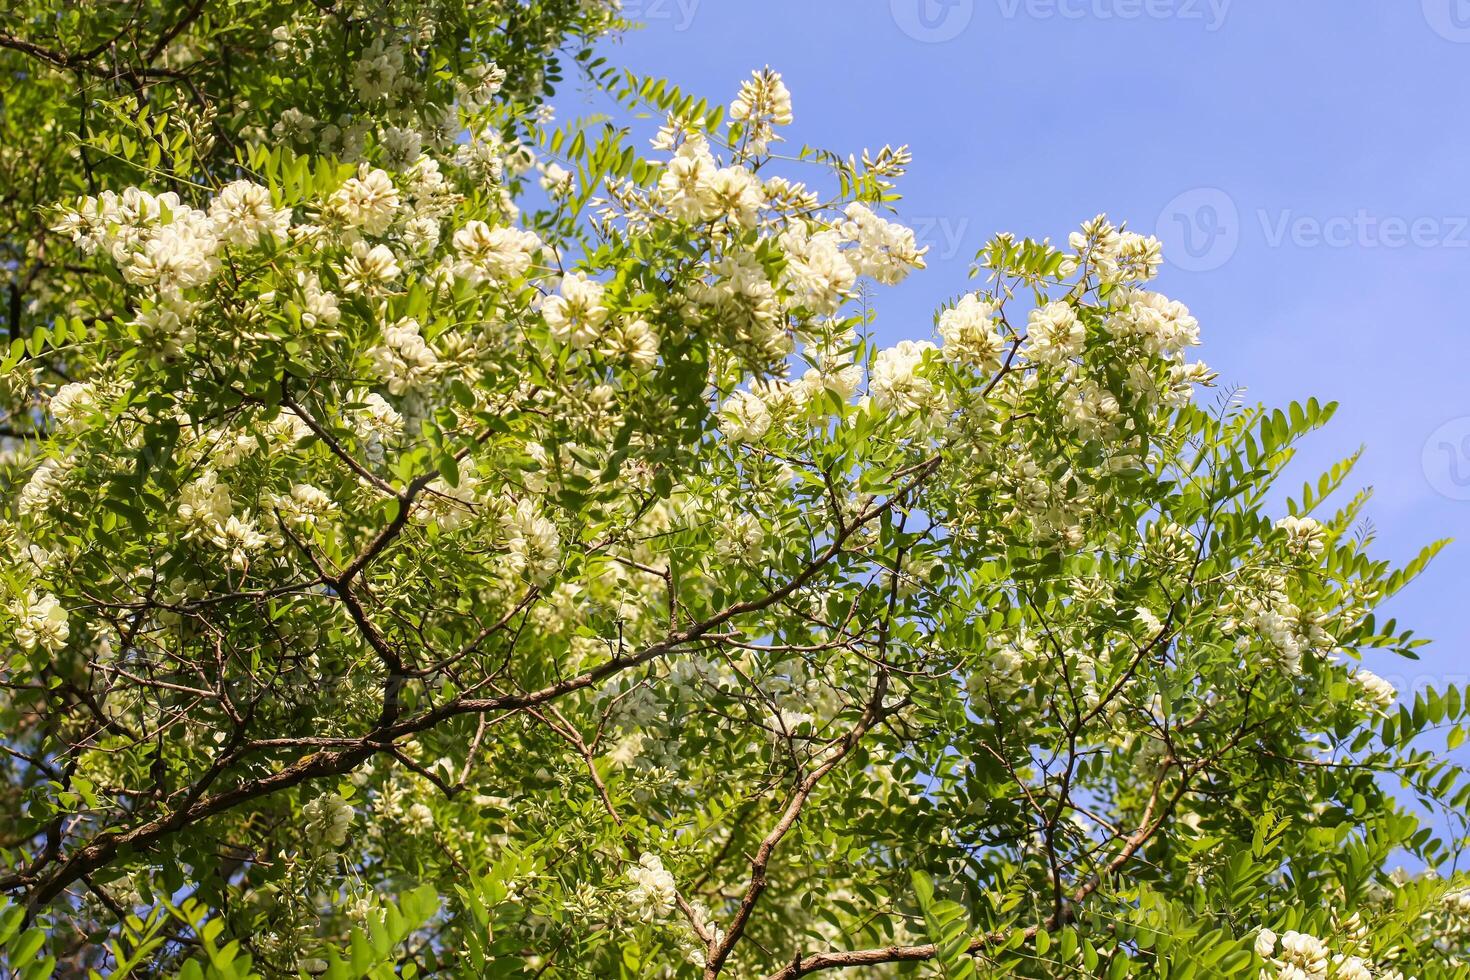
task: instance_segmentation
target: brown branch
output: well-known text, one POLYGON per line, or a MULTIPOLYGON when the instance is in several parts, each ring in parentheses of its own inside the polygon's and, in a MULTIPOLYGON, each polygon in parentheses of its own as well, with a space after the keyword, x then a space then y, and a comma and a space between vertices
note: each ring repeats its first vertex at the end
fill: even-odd
POLYGON ((125 66, 113 69, 94 64, 84 56, 48 48, 9 34, 0 34, 0 49, 14 50, 61 70, 70 70, 102 78, 117 78, 121 77, 183 79, 188 77, 185 71, 141 65, 125 66))
MULTIPOLYGON (((169 814, 123 830, 105 829, 66 856, 59 866, 45 875, 38 872, 49 861, 35 862, 24 871, 0 877, 0 891, 27 890, 32 907, 54 900, 78 879, 105 866, 123 849, 142 849, 186 826, 255 799, 290 788, 309 780, 348 773, 378 752, 388 751, 394 740, 429 729, 450 718, 466 715, 518 711, 550 702, 565 695, 591 687, 612 676, 661 657, 711 634, 740 615, 761 611, 784 600, 810 582, 841 553, 848 539, 862 526, 886 513, 937 469, 937 457, 918 467, 913 478, 882 502, 872 504, 787 582, 758 598, 733 603, 708 618, 628 656, 620 654, 585 672, 529 693, 483 698, 459 698, 413 717, 382 726, 352 744, 339 749, 317 751, 273 773, 243 782, 231 789, 204 797, 203 788, 219 774, 213 771, 190 792, 195 797, 169 814)), ((433 477, 415 479, 400 497, 403 503, 397 516, 333 584, 343 587, 392 541, 405 522, 411 500, 433 477)))
POLYGON ((767 872, 771 858, 778 846, 796 823, 812 793, 823 778, 842 763, 861 739, 885 714, 882 703, 887 687, 887 675, 881 672, 873 696, 859 721, 840 742, 827 750, 829 758, 804 778, 791 796, 777 824, 761 842, 751 862, 751 877, 738 909, 723 940, 715 945, 711 952, 704 973, 705 980, 713 980, 719 976, 734 947, 742 936, 758 902, 768 885, 767 872))
MULTIPOLYGON (((1020 930, 1022 941, 1028 941, 1043 929, 1050 931, 1075 920, 1077 907, 1095 893, 1109 876, 1118 872, 1157 834, 1189 789, 1195 776, 1239 744, 1247 729, 1242 728, 1218 751, 1185 767, 1175 791, 1164 801, 1163 787, 1169 772, 1180 764, 1176 759, 1168 759, 1157 776, 1137 829, 1123 841, 1123 847, 1106 864, 1075 887, 1066 906, 1045 921, 1020 930)), ((928 961, 938 955, 937 944, 907 945, 848 951, 830 951, 806 957, 797 956, 784 968, 767 976, 766 980, 791 980, 821 971, 898 962, 928 961)), ((971 941, 966 951, 970 956, 1014 940, 1014 930, 1002 930, 982 935, 971 941)))
MULTIPOLYGON (((873 691, 859 720, 840 742, 826 750, 828 758, 801 781, 776 825, 761 842, 751 862, 751 877, 739 907, 723 940, 711 946, 704 974, 705 980, 716 980, 731 953, 743 934, 757 903, 768 885, 767 873, 770 860, 776 848, 795 824, 812 793, 823 778, 840 765, 867 732, 887 715, 883 705, 888 688, 888 672, 879 667, 873 691)), ((900 546, 890 580, 886 611, 880 627, 877 656, 880 660, 885 655, 897 602, 899 578, 905 555, 904 549, 900 546)), ((901 521, 898 529, 901 535, 903 526, 901 521)))

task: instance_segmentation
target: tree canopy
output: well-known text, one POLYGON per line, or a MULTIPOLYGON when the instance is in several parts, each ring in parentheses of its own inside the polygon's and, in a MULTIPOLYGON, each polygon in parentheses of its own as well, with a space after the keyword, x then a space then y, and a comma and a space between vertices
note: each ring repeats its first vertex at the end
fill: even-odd
POLYGON ((880 345, 882 293, 925 266, 925 250, 897 215, 907 148, 821 150, 801 144, 797 97, 766 67, 709 100, 616 65, 617 4, 590 0, 141 0, 119 3, 18 0, 0 18, 0 271, 4 281, 0 454, 0 961, 16 977, 857 977, 1464 978, 1470 895, 1454 873, 1470 790, 1444 751, 1464 739, 1470 700, 1455 686, 1401 692, 1359 664, 1370 650, 1416 660, 1425 641, 1374 611, 1426 567, 1441 541, 1401 569, 1373 556, 1350 458, 1297 489, 1283 481, 1298 442, 1331 419, 1332 404, 1248 405, 1193 355, 1202 329, 1185 305, 1154 291, 1163 245, 1099 215, 1057 243, 999 233, 976 255, 974 284, 939 286, 932 332, 880 345), (557 93, 595 92, 618 111, 559 120, 557 93))

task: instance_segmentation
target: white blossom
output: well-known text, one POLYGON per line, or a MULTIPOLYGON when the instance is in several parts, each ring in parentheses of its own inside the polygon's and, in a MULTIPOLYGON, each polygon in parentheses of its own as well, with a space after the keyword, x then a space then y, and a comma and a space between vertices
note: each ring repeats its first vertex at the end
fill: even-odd
POLYGON ((67 613, 53 594, 39 594, 33 590, 27 590, 9 604, 8 610, 15 621, 14 634, 17 641, 27 652, 39 648, 49 652, 56 652, 65 646, 70 632, 67 613))
POLYGON ((343 268, 343 275, 346 281, 345 289, 349 292, 375 293, 398 278, 402 271, 393 252, 385 245, 381 244, 369 247, 365 242, 354 242, 343 268))
POLYGON ((1280 937, 1279 960, 1283 968, 1279 975, 1284 980, 1326 980, 1329 967, 1329 949, 1321 940, 1313 936, 1293 931, 1289 931, 1280 937))
POLYGON ((852 202, 845 210, 846 220, 839 226, 842 237, 858 246, 847 255, 857 275, 868 276, 885 285, 893 285, 903 280, 912 270, 925 268, 924 256, 928 248, 919 248, 912 230, 878 216, 862 203, 852 202))
POLYGON ((224 522, 215 524, 207 535, 212 543, 226 553, 227 559, 232 566, 242 570, 248 567, 252 555, 265 546, 267 542, 248 512, 237 515, 231 514, 224 522))
POLYGON ((547 298, 542 307, 542 313, 553 337, 559 342, 568 344, 574 349, 584 349, 596 341, 610 312, 602 303, 604 292, 602 284, 580 272, 574 272, 562 278, 558 294, 547 298))
POLYGON ((373 235, 381 235, 387 230, 398 210, 400 203, 400 193, 387 172, 362 164, 357 175, 347 180, 328 200, 328 210, 348 227, 373 235))
POLYGON ((841 239, 837 232, 829 230, 812 233, 804 223, 797 222, 790 225, 778 239, 788 259, 782 282, 795 294, 798 301, 815 313, 825 315, 834 313, 851 294, 856 278, 853 268, 841 248, 841 239))
POLYGON ((543 246, 539 238, 530 231, 504 226, 492 228, 483 221, 473 220, 454 233, 452 240, 458 260, 455 267, 455 274, 473 283, 487 279, 497 283, 519 278, 527 273, 536 255, 543 246))
POLYGON ((58 389, 50 399, 49 410, 58 427, 64 431, 75 431, 81 428, 101 410, 102 395, 97 384, 90 382, 69 382, 58 389))
POLYGON ((380 39, 375 39, 364 51, 353 67, 352 81, 357 94, 366 102, 377 102, 392 94, 400 79, 403 70, 404 56, 402 49, 396 45, 388 46, 380 39))
POLYGON ((1289 550, 1294 553, 1315 557, 1321 555, 1325 547, 1325 531, 1317 521, 1309 517, 1286 516, 1277 521, 1275 527, 1286 532, 1289 550))
POLYGON ((560 569, 561 561, 560 535, 556 525, 542 515, 533 501, 525 499, 519 501, 508 517, 507 526, 509 549, 513 569, 522 572, 534 583, 543 584, 560 569))
POLYGON ((703 194, 707 210, 734 225, 748 229, 755 227, 760 209, 764 202, 763 188, 759 179, 744 167, 725 167, 716 171, 710 178, 703 194))
POLYGON ((650 852, 642 855, 637 863, 628 871, 627 875, 631 883, 625 894, 630 916, 640 921, 651 922, 667 917, 673 910, 677 895, 675 882, 671 874, 666 870, 659 856, 650 852))
POLYGON ((646 320, 640 317, 619 322, 604 336, 603 353, 609 356, 626 360, 634 370, 642 372, 650 370, 657 364, 659 351, 659 339, 657 334, 646 320))
POLYGON ((1056 301, 1034 310, 1029 314, 1027 352, 1032 359, 1043 364, 1058 365, 1081 354, 1085 340, 1085 328, 1071 305, 1063 301, 1056 301))
POLYGON ((176 514, 180 523, 186 530, 185 536, 209 535, 229 518, 233 505, 229 488, 219 481, 218 473, 213 469, 207 469, 192 481, 181 488, 176 514))
POLYGON ((1373 709, 1385 710, 1391 707, 1397 699, 1397 692, 1392 684, 1378 675, 1366 669, 1358 669, 1352 676, 1360 691, 1360 701, 1373 709))
POLYGON ((905 415, 918 411, 935 408, 942 395, 933 382, 919 373, 926 353, 935 350, 932 343, 905 340, 892 347, 880 351, 875 359, 870 379, 869 390, 875 405, 882 411, 905 415))
POLYGON ((297 281, 301 291, 302 323, 309 327, 321 326, 332 327, 338 325, 341 316, 337 296, 331 292, 322 290, 319 277, 313 273, 298 273, 297 281))
POLYGON ((304 824, 302 830, 304 838, 312 849, 318 851, 336 850, 344 845, 353 819, 353 809, 339 794, 331 793, 315 797, 302 806, 304 824))
POLYGON ((423 339, 418 321, 411 318, 405 318, 383 329, 381 343, 367 351, 374 373, 383 380, 391 394, 402 395, 424 384, 435 375, 439 364, 439 358, 423 339))
POLYGON ((307 483, 297 483, 288 494, 276 495, 273 500, 274 508, 285 522, 294 527, 308 527, 333 514, 337 508, 330 496, 319 488, 307 483))
POLYGON ((978 294, 970 293, 961 298, 953 308, 944 311, 940 316, 938 330, 943 342, 945 356, 985 371, 992 371, 999 367, 1005 343, 994 318, 995 306, 978 294))
POLYGON ((707 220, 714 215, 713 182, 717 166, 704 138, 696 135, 689 138, 680 146, 661 174, 658 185, 659 198, 676 220, 692 223, 707 220))
POLYGON ((759 441, 770 428, 772 420, 770 412, 764 400, 752 392, 737 390, 726 401, 719 412, 719 428, 726 438, 738 443, 754 443, 759 441))
POLYGON ((286 240, 291 220, 291 209, 274 207, 269 189, 247 180, 238 180, 225 185, 210 204, 209 215, 221 239, 232 244, 252 247, 265 237, 281 242, 286 240))
POLYGON ((772 127, 790 125, 793 120, 791 96, 779 73, 768 68, 753 73, 752 77, 744 82, 729 109, 730 119, 746 124, 747 152, 758 155, 766 153, 770 144, 776 137, 772 127))
POLYGON ((420 158, 423 146, 423 134, 413 127, 387 126, 382 129, 380 139, 385 155, 385 163, 394 170, 404 170, 420 158))
POLYGON ((404 422, 402 415, 382 396, 374 392, 365 392, 358 391, 349 395, 348 402, 361 402, 361 406, 352 413, 352 422, 361 437, 367 438, 373 437, 387 439, 397 438, 401 433, 404 422))

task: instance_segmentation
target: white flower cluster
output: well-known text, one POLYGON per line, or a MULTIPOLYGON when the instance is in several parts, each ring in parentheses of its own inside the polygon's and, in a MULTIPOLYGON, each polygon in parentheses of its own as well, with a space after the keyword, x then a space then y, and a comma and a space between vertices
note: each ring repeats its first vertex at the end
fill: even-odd
POLYGON ((1286 533, 1288 551, 1295 555, 1315 558, 1321 555, 1325 548, 1325 531, 1317 521, 1308 517, 1287 516, 1277 521, 1275 526, 1286 533))
POLYGON ((482 221, 472 220, 453 234, 453 246, 458 260, 455 266, 455 274, 473 284, 486 280, 499 285, 526 275, 543 246, 541 240, 532 232, 508 226, 491 227, 482 221))
POLYGON ((665 167, 658 182, 656 199, 674 219, 686 223, 725 221, 742 228, 754 227, 760 207, 765 203, 763 187, 758 177, 748 169, 739 166, 719 167, 706 138, 702 134, 692 133, 687 135, 665 167))
POLYGON ((851 295, 858 274, 842 251, 843 239, 837 231, 830 229, 812 231, 805 222, 797 221, 792 223, 779 237, 779 242, 787 257, 787 265, 783 277, 783 285, 792 292, 798 303, 817 315, 832 315, 851 295))
POLYGON ((405 318, 382 329, 382 341, 366 352, 375 373, 385 384, 392 395, 404 395, 424 385, 438 374, 439 358, 422 337, 418 320, 405 318))
POLYGON ((987 644, 982 661, 966 677, 966 690, 977 713, 984 714, 989 712, 988 700, 992 692, 1001 696, 1009 696, 1017 689, 1023 667, 1041 657, 1040 643, 1033 636, 1022 636, 1011 639, 996 637, 987 644))
POLYGON ((233 512, 234 502, 228 486, 220 481, 218 472, 211 467, 182 488, 175 509, 176 517, 186 539, 198 539, 210 543, 225 553, 227 561, 234 567, 242 570, 248 567, 252 556, 268 544, 269 540, 259 529, 248 509, 238 514, 233 512))
POLYGON ((319 276, 314 273, 298 272, 296 280, 300 295, 301 318, 304 325, 309 328, 320 326, 326 328, 334 327, 340 322, 341 314, 337 295, 322 289, 319 276))
POLYGON ((729 109, 730 118, 745 125, 746 151, 752 155, 762 155, 766 153, 771 142, 777 139, 773 127, 790 125, 793 120, 791 96, 779 73, 768 68, 754 72, 751 79, 745 81, 729 109))
POLYGON ((404 75, 405 54, 401 46, 387 44, 380 38, 374 40, 362 53, 353 67, 352 82, 357 94, 368 103, 380 101, 390 96, 405 82, 404 75))
POLYGON ((304 824, 302 830, 304 839, 313 850, 318 852, 339 849, 345 844, 353 816, 353 808, 337 793, 329 793, 314 798, 302 806, 304 824))
POLYGON ((507 78, 507 72, 493 63, 482 63, 472 67, 465 81, 461 83, 458 94, 459 103, 472 111, 489 104, 500 92, 507 78))
POLYGON ((1106 322, 1107 333, 1115 337, 1135 340, 1150 355, 1178 359, 1187 348, 1200 344, 1199 323, 1186 306, 1159 293, 1140 289, 1121 289, 1112 294, 1112 311, 1106 322))
POLYGON ((436 478, 427 485, 416 501, 413 517, 420 522, 433 523, 443 530, 454 530, 467 524, 481 508, 480 480, 477 474, 470 472, 459 473, 458 483, 451 485, 442 478, 436 478))
POLYGON ((637 863, 626 873, 631 883, 625 893, 629 916, 640 921, 651 922, 665 918, 673 911, 676 898, 676 886, 673 876, 665 869, 659 855, 648 852, 642 855, 637 863))
MULTIPOLYGON (((1102 215, 1071 236, 1076 255, 1054 250, 1046 242, 1020 244, 1010 235, 998 235, 982 253, 998 284, 994 292, 970 293, 939 314, 938 331, 948 363, 991 375, 1008 359, 1007 346, 1012 343, 1025 360, 987 390, 987 401, 1013 405, 1044 385, 1051 396, 1050 404, 1061 410, 1061 423, 1082 438, 1115 441, 1129 434, 1139 413, 1152 414, 1182 406, 1192 399, 1196 385, 1210 385, 1216 376, 1203 363, 1185 363, 1185 350, 1199 342, 1199 325, 1183 305, 1137 286, 1153 276, 1159 243, 1115 229, 1102 215), (1068 286, 1066 298, 1045 300, 1028 312, 1025 333, 1016 335, 1001 309, 1015 287, 1007 282, 1017 257, 1033 254, 1042 258, 1016 279, 1068 286), (1085 272, 1075 283, 1066 281, 1080 270, 1085 272)), ((1108 467, 1131 468, 1140 462, 1128 453, 1105 462, 1108 467)), ((1075 538, 1076 521, 1047 521, 1055 529, 1075 538)))
POLYGON ((401 434, 404 423, 403 416, 380 394, 358 390, 350 393, 347 399, 348 403, 360 406, 352 411, 350 421, 360 437, 366 442, 395 439, 401 434))
POLYGON ((401 204, 400 194, 392 179, 385 171, 361 164, 357 175, 350 178, 328 198, 324 216, 338 220, 347 228, 371 235, 382 235, 392 222, 401 204))
MULTIPOLYGON (((673 117, 652 142, 655 149, 671 153, 651 191, 623 181, 609 187, 612 204, 599 211, 603 223, 622 218, 635 231, 671 221, 708 228, 714 242, 696 280, 686 286, 687 320, 699 320, 754 373, 781 375, 792 348, 791 333, 808 329, 813 318, 832 316, 853 296, 860 275, 891 285, 924 265, 924 254, 911 229, 881 217, 863 203, 822 206, 816 194, 780 176, 762 180, 752 159, 764 153, 776 127, 790 122, 790 99, 778 74, 767 69, 746 82, 732 109, 735 163, 725 165, 716 157, 710 136, 673 117), (738 232, 757 231, 754 241, 738 232)), ((821 371, 830 390, 855 389, 851 373, 827 364, 821 371)), ((895 168, 908 154, 887 149, 869 166, 895 168)), ((554 311, 551 318, 559 336, 571 334, 554 311)))
POLYGON ((351 251, 344 262, 341 270, 347 292, 375 295, 383 292, 403 274, 396 254, 385 244, 370 245, 362 240, 352 243, 351 251))
POLYGON ((1391 683, 1378 675, 1366 669, 1359 669, 1353 673, 1352 678, 1359 690, 1359 703, 1369 710, 1384 711, 1393 706, 1397 698, 1397 691, 1391 683))
POLYGON ((970 293, 961 298, 955 306, 944 311, 939 318, 938 328, 946 357, 986 372, 993 371, 1000 366, 1005 341, 995 317, 996 306, 978 293, 970 293))
POLYGON ((1462 924, 1470 922, 1470 890, 1457 889, 1445 893, 1441 900, 1442 907, 1452 920, 1462 924))
POLYGON ((841 237, 857 246, 847 254, 856 275, 871 277, 883 285, 892 285, 902 281, 912 270, 926 268, 924 257, 928 247, 918 247, 914 232, 906 227, 879 217, 863 204, 853 201, 845 210, 846 220, 839 226, 841 237))
POLYGON ((116 263, 127 283, 148 289, 152 302, 140 311, 137 323, 147 333, 158 333, 166 347, 178 347, 192 339, 185 322, 194 310, 184 291, 208 284, 220 271, 219 251, 227 244, 253 248, 263 240, 284 241, 290 231, 291 209, 275 207, 267 188, 242 179, 225 185, 204 210, 187 207, 174 192, 153 195, 135 187, 85 198, 73 209, 64 211, 53 230, 70 236, 87 254, 104 252, 116 263))
POLYGON ((49 405, 49 411, 58 429, 65 431, 77 431, 83 428, 102 410, 105 402, 112 394, 93 381, 78 381, 64 384, 52 395, 49 405))
POLYGON ((1028 323, 1028 352, 1030 357, 1039 363, 1056 366, 1080 355, 1085 341, 1085 327, 1070 304, 1064 301, 1055 301, 1030 312, 1028 323))
POLYGON ((1153 279, 1162 265, 1162 245, 1157 239, 1122 230, 1113 226, 1104 215, 1098 215, 1069 236, 1069 245, 1076 254, 1076 259, 1063 270, 1069 275, 1079 262, 1094 271, 1104 283, 1115 284, 1127 281, 1147 281, 1153 279))
POLYGON ((181 489, 179 500, 175 510, 179 523, 186 529, 185 537, 192 537, 209 533, 214 527, 224 522, 232 512, 233 502, 228 486, 221 482, 216 471, 210 468, 181 489))
POLYGON ((749 391, 740 390, 733 393, 721 409, 719 415, 719 429, 726 438, 736 443, 757 443, 771 427, 771 414, 764 400, 758 395, 749 391))
POLYGON ((22 648, 28 651, 39 649, 49 652, 56 652, 65 646, 70 633, 67 613, 53 594, 38 594, 33 590, 27 590, 9 604, 8 611, 15 621, 14 632, 16 640, 22 648))
POLYGON ((1244 654, 1256 639, 1264 644, 1271 655, 1290 673, 1300 673, 1304 656, 1308 654, 1326 655, 1337 643, 1324 627, 1328 617, 1323 612, 1305 612, 1288 596, 1286 576, 1275 572, 1261 574, 1257 582, 1234 589, 1231 600, 1224 606, 1229 615, 1221 626, 1226 633, 1239 633, 1237 648, 1244 654))
POLYGON ((207 282, 219 268, 215 256, 221 242, 254 245, 264 236, 284 241, 290 224, 290 210, 273 207, 268 189, 244 180, 227 184, 211 202, 208 212, 186 207, 172 191, 155 196, 134 187, 119 194, 109 191, 83 200, 76 210, 65 212, 55 230, 69 235, 89 254, 101 250, 111 255, 131 283, 157 286, 162 294, 207 282))
POLYGON ((844 402, 852 398, 863 381, 863 367, 852 359, 856 340, 854 329, 850 328, 821 338, 807 347, 806 358, 813 365, 803 374, 802 382, 815 398, 825 391, 833 392, 844 402))
POLYGON ((542 514, 535 502, 529 499, 521 499, 509 515, 506 524, 509 546, 510 567, 514 573, 526 575, 534 584, 545 584, 561 567, 561 547, 560 534, 556 526, 542 514))
POLYGON ((745 512, 736 512, 717 525, 717 534, 714 544, 714 554, 722 560, 750 563, 759 561, 765 551, 766 533, 758 516, 745 512))
POLYGON ((237 180, 223 187, 210 204, 209 215, 220 238, 225 242, 252 248, 265 237, 280 242, 287 240, 291 222, 290 209, 275 207, 270 194, 266 188, 245 180, 237 180))
MULTIPOLYGON (((1274 967, 1274 974, 1262 973, 1263 980, 1375 980, 1372 964, 1365 958, 1347 953, 1333 953, 1328 944, 1318 937, 1294 931, 1288 931, 1279 937, 1270 929, 1262 929, 1257 935, 1254 945, 1255 953, 1274 967)), ((1381 980, 1402 980, 1402 974, 1396 970, 1381 975, 1381 980)))
POLYGON ((558 294, 547 298, 542 307, 542 314, 554 339, 577 350, 585 349, 595 344, 601 336, 610 311, 603 304, 604 286, 580 272, 574 272, 562 278, 558 294))
POLYGON ((657 364, 660 346, 659 336, 647 321, 641 317, 621 320, 610 327, 604 336, 600 351, 606 356, 626 361, 635 371, 644 372, 650 370, 657 364))
POLYGON ((65 212, 54 230, 69 235, 88 254, 100 251, 110 254, 129 283, 155 287, 161 295, 173 297, 185 288, 204 284, 219 270, 216 257, 221 237, 213 219, 206 212, 186 207, 173 191, 155 196, 133 187, 119 194, 106 190, 99 196, 85 198, 75 210, 65 212))
POLYGON ((210 530, 208 540, 226 554, 228 562, 237 569, 245 570, 249 565, 251 557, 267 545, 268 540, 259 530, 247 509, 239 515, 231 514, 222 522, 215 524, 210 530))
POLYGON ((296 529, 310 527, 334 514, 338 508, 327 493, 310 484, 299 483, 293 486, 289 494, 276 495, 272 501, 274 509, 282 521, 296 529))
POLYGON ((933 344, 923 341, 905 341, 878 352, 874 362, 869 383, 869 391, 875 405, 879 410, 905 416, 918 412, 941 413, 948 407, 944 391, 922 372, 927 354, 936 350, 933 344))
POLYGON ((61 457, 48 457, 43 459, 19 492, 16 507, 19 514, 29 516, 44 516, 50 511, 65 488, 65 481, 72 467, 72 460, 61 457))

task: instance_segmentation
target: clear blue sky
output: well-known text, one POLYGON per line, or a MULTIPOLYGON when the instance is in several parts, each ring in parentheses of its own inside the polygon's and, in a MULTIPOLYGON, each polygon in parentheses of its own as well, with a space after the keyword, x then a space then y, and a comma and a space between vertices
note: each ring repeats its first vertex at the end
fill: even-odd
POLYGON ((916 157, 899 211, 931 244, 929 269, 879 296, 879 339, 930 336, 934 304, 965 289, 965 273, 976 249, 998 229, 1061 241, 1082 220, 1102 210, 1162 239, 1176 259, 1159 287, 1189 305, 1204 326, 1203 358, 1254 398, 1276 405, 1310 396, 1342 403, 1334 425, 1307 445, 1295 474, 1302 479, 1366 443, 1356 482, 1377 488, 1369 508, 1382 556, 1403 561, 1436 536, 1460 538, 1389 611, 1434 640, 1422 663, 1370 662, 1400 684, 1470 680, 1470 396, 1466 300, 1470 265, 1470 0, 624 0, 625 11, 647 24, 610 51, 617 63, 671 80, 714 101, 727 101, 750 70, 768 64, 785 73, 797 114, 789 138, 845 153, 908 142, 916 157))

